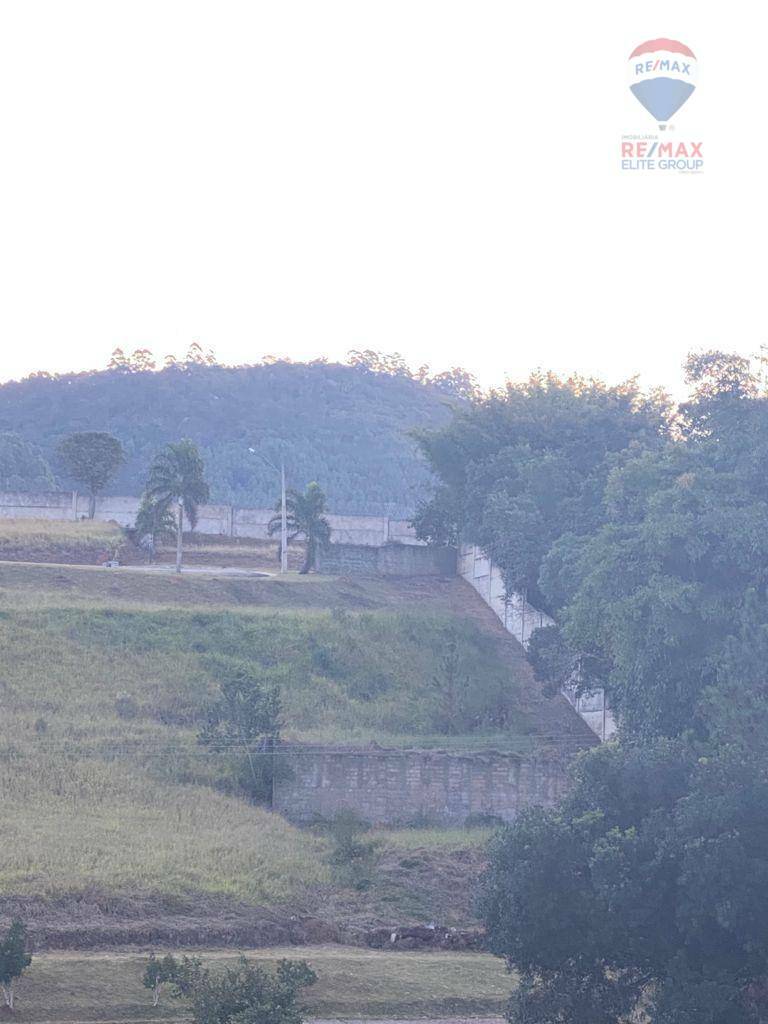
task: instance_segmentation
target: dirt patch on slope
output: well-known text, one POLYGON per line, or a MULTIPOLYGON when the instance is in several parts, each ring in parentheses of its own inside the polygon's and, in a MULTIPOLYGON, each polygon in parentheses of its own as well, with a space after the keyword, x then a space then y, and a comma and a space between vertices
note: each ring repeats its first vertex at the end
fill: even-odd
POLYGON ((341 941, 342 933, 338 926, 291 910, 249 906, 223 897, 193 896, 178 898, 155 896, 117 896, 93 893, 52 899, 33 897, 0 897, 0 922, 3 926, 16 916, 26 923, 34 949, 75 950, 108 948, 117 946, 164 947, 226 946, 235 947, 324 943, 341 941))
POLYGON ((95 892, 53 898, 0 896, 0 930, 17 917, 25 922, 35 950, 94 950, 128 946, 145 948, 246 947, 252 948, 292 945, 337 944, 408 949, 421 948, 471 949, 481 945, 480 930, 473 911, 474 889, 485 859, 480 850, 385 850, 369 889, 362 893, 340 885, 311 893, 294 906, 254 906, 222 896, 113 895, 95 892))

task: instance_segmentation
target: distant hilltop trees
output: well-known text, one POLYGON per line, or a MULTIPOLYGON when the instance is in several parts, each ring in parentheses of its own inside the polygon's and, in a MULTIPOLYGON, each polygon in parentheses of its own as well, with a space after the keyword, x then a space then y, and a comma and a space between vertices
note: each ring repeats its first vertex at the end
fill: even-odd
MULTIPOLYGON (((479 397, 480 391, 477 382, 472 374, 459 366, 434 374, 426 363, 413 370, 400 353, 384 353, 367 349, 363 350, 350 350, 347 355, 347 365, 375 374, 408 379, 430 386, 455 397, 469 399, 479 397)), ((153 372, 161 368, 186 369, 192 367, 224 365, 219 363, 212 349, 205 349, 197 342, 192 342, 184 358, 179 360, 174 354, 165 355, 160 368, 151 350, 144 348, 137 348, 129 356, 119 346, 113 350, 107 366, 108 370, 131 374, 153 372)), ((267 366, 279 364, 294 365, 290 357, 278 357, 268 354, 262 357, 261 364, 267 366)), ((328 360, 322 357, 312 361, 308 365, 317 366, 328 365, 328 360)))
POLYGON ((278 497, 275 476, 252 451, 285 457, 288 486, 302 493, 312 481, 319 481, 333 512, 381 514, 400 518, 410 516, 431 475, 410 434, 414 429, 438 429, 448 422, 451 407, 459 407, 478 394, 473 376, 459 367, 433 375, 427 366, 411 369, 401 355, 366 350, 350 352, 345 364, 320 359, 304 364, 268 355, 255 364, 222 366, 213 352, 194 341, 183 357, 158 357, 147 347, 128 352, 116 348, 105 370, 58 375, 39 373, 0 386, 0 486, 7 491, 81 487, 56 453, 70 434, 108 434, 119 440, 124 458, 99 493, 140 495, 155 452, 185 436, 196 445, 206 465, 212 501, 250 507, 273 507, 278 497))

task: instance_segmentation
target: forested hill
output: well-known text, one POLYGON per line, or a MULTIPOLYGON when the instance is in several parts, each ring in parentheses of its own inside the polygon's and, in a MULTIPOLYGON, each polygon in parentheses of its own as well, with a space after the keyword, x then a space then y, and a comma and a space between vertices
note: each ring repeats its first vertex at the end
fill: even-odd
MULTIPOLYGON (((289 486, 301 487, 315 479, 323 486, 333 511, 409 515, 429 474, 408 433, 414 427, 439 426, 448 420, 450 405, 458 401, 431 384, 422 383, 406 375, 375 372, 359 365, 275 363, 242 367, 178 364, 157 372, 128 372, 118 369, 54 377, 39 375, 0 386, 0 437, 14 434, 40 448, 60 486, 68 485, 56 467, 55 448, 61 438, 75 431, 105 430, 120 438, 128 460, 109 490, 113 493, 139 494, 150 460, 161 445, 187 436, 198 444, 204 457, 213 500, 257 507, 276 501, 276 477, 248 448, 254 448, 276 458, 283 440, 289 486)), ((12 482, 22 486, 25 474, 15 468, 12 482)), ((0 481, 7 489, 10 478, 0 481)))

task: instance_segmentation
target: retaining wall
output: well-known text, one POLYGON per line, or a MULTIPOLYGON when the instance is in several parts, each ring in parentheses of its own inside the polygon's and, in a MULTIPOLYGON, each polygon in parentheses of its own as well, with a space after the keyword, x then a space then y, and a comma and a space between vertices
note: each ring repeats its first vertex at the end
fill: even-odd
POLYGON ((405 824, 421 820, 449 825, 463 824, 470 816, 489 815, 510 822, 525 807, 533 805, 552 806, 568 791, 569 780, 564 763, 556 759, 528 758, 495 751, 464 753, 416 750, 371 750, 305 747, 283 752, 290 770, 288 778, 275 784, 274 809, 297 824, 331 818, 341 810, 351 810, 373 824, 405 824))
MULTIPOLYGON (((555 624, 552 618, 529 604, 522 595, 514 593, 507 597, 500 569, 476 546, 464 544, 460 547, 458 557, 458 574, 473 586, 487 604, 492 608, 508 631, 525 646, 535 629, 555 624)), ((607 704, 604 691, 599 689, 587 694, 578 694, 576 684, 572 683, 563 687, 561 692, 600 739, 604 741, 614 734, 618 726, 607 704)))
POLYGON ((334 542, 319 551, 317 562, 318 571, 333 575, 394 576, 454 576, 456 572, 456 553, 454 548, 409 545, 401 543, 388 543, 380 547, 340 543, 334 542))

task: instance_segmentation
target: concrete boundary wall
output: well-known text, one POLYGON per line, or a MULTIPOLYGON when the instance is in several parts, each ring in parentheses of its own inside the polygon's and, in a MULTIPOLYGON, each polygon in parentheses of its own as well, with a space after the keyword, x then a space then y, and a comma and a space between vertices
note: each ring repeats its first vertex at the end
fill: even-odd
POLYGON ((299 824, 331 819, 341 810, 351 810, 373 824, 406 824, 420 821, 459 826, 472 817, 489 816, 511 822, 525 806, 554 806, 568 791, 570 782, 565 763, 555 758, 526 757, 495 751, 459 753, 452 751, 301 747, 284 749, 282 755, 290 771, 275 784, 273 809, 299 824))
POLYGON ((456 575, 456 550, 450 547, 424 546, 395 542, 376 547, 364 545, 333 542, 319 550, 317 564, 318 572, 334 575, 414 577, 451 577, 456 575))
MULTIPOLYGON (((477 545, 462 544, 459 549, 458 562, 458 572, 478 593, 497 615, 507 631, 526 647, 535 629, 555 624, 552 618, 529 604, 522 595, 515 593, 507 595, 501 572, 477 545)), ((561 692, 600 739, 604 741, 614 734, 617 726, 614 718, 607 705, 604 691, 599 689, 587 694, 578 695, 575 682, 564 686, 561 692)))
MULTIPOLYGON (((409 522, 381 516, 343 515, 330 513, 327 517, 331 526, 333 543, 372 547, 382 547, 390 543, 422 546, 409 522)), ((87 496, 71 492, 50 492, 32 493, 10 492, 0 494, 0 518, 34 518, 73 521, 87 516, 89 501, 87 496)), ((268 539, 267 525, 275 510, 262 508, 250 508, 221 504, 201 505, 197 529, 199 533, 237 538, 268 539)), ((133 526, 139 505, 139 498, 134 496, 102 496, 97 499, 95 518, 100 521, 113 521, 124 527, 133 526)))

